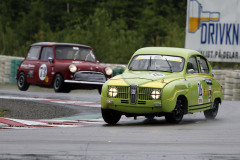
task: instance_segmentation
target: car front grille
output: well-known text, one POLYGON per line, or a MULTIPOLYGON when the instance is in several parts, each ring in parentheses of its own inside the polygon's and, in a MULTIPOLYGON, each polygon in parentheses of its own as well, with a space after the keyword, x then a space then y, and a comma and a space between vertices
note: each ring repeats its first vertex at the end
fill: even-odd
POLYGON ((124 99, 128 99, 129 95, 128 92, 129 94, 129 87, 116 87, 118 91, 118 94, 116 98, 124 99))
POLYGON ((106 79, 103 73, 99 72, 91 71, 78 71, 80 72, 76 72, 74 76, 74 80, 78 81, 82 81, 95 82, 100 82, 104 83, 106 80, 106 79))
POLYGON ((138 94, 139 100, 152 100, 151 96, 150 95, 153 89, 154 88, 150 88, 142 87, 144 88, 139 88, 139 96, 138 94))
MULTIPOLYGON (((121 103, 128 104, 130 101, 130 104, 146 104, 146 100, 152 100, 151 95, 152 90, 157 88, 138 87, 137 85, 131 85, 126 87, 122 86, 114 86, 118 90, 118 94, 115 98, 121 99, 121 103)), ((112 87, 114 87, 113 86, 109 86, 109 88, 112 87)))

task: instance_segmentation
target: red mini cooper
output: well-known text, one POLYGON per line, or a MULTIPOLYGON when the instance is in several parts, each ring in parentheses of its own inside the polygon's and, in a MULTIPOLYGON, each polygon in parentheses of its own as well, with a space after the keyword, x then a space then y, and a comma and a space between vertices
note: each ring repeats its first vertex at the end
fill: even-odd
POLYGON ((28 53, 24 60, 19 67, 17 71, 17 82, 18 88, 22 91, 26 91, 29 87, 30 83, 31 84, 42 86, 49 87, 53 86, 55 92, 62 92, 67 93, 74 89, 97 89, 101 93, 102 84, 103 85, 107 79, 111 78, 112 74, 112 69, 106 66, 100 65, 95 56, 91 47, 84 45, 68 43, 42 42, 31 45, 29 49, 28 53))

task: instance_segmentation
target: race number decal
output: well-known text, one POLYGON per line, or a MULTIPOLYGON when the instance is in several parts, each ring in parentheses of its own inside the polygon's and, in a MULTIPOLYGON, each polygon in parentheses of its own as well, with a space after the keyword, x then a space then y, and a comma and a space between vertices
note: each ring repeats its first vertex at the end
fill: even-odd
POLYGON ((201 82, 198 82, 198 93, 199 97, 198 100, 198 104, 202 104, 203 102, 203 88, 201 82))
POLYGON ((46 64, 42 64, 39 69, 39 76, 40 80, 43 80, 41 81, 45 80, 47 73, 47 68, 46 64))

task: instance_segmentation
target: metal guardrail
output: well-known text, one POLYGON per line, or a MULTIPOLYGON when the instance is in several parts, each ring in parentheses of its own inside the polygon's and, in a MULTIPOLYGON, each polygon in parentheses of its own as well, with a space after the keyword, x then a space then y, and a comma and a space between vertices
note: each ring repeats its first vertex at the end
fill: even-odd
POLYGON ((0 84, 11 83, 16 83, 16 79, 15 78, 17 73, 17 69, 20 64, 23 60, 25 58, 20 57, 6 56, 0 55, 0 84))

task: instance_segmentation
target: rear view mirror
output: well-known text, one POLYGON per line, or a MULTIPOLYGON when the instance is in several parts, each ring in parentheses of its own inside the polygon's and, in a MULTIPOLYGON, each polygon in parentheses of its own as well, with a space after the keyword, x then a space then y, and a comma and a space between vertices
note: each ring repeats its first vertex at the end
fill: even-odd
POLYGON ((190 73, 194 73, 196 72, 192 69, 190 69, 186 72, 190 73))
POLYGON ((54 61, 52 57, 49 57, 48 60, 50 63, 54 63, 52 62, 54 61))

